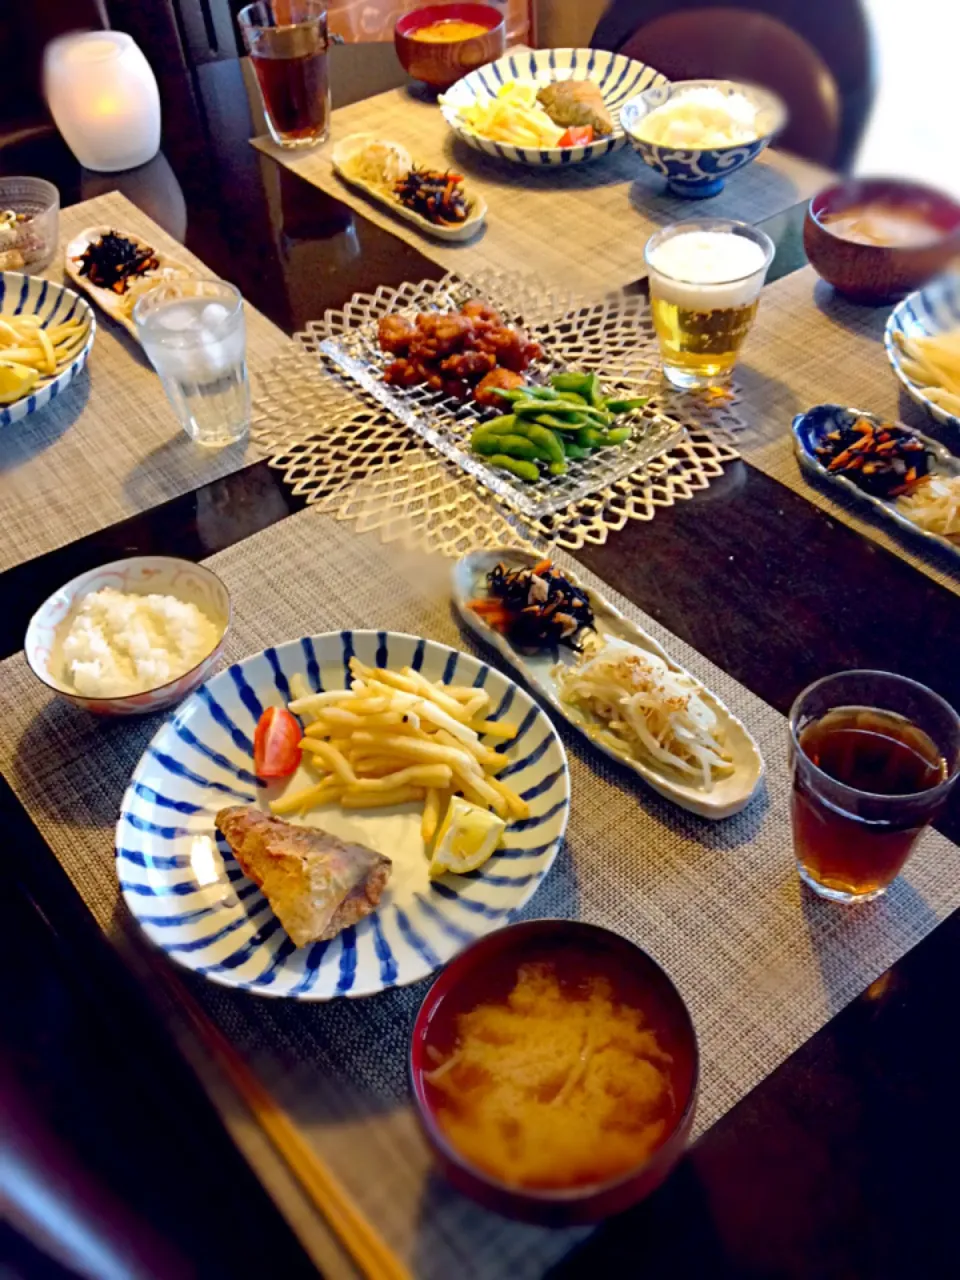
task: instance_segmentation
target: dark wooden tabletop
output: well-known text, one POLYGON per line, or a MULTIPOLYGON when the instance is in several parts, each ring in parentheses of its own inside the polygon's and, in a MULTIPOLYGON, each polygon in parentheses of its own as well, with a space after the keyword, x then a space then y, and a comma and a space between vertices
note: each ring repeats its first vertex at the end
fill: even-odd
MULTIPOLYGON (((960 1073, 960 1045, 953 997, 960 956, 960 916, 955 914, 834 1019, 700 1139, 664 1188, 638 1210, 607 1224, 555 1272, 564 1279, 595 1274, 774 1277, 921 1277, 956 1273, 959 1257, 951 1215, 959 1184, 953 1156, 960 1130, 950 1090, 960 1073)), ((1 935, 12 956, 4 966, 5 1055, 22 1095, 118 1216, 151 1225, 179 1259, 170 1275, 310 1274, 311 1268, 295 1239, 229 1141, 209 1103, 161 1028, 155 1024, 58 864, 4 783, 0 792, 8 849, 4 873, 11 924, 1 935)), ((747 463, 737 462, 706 492, 613 535, 605 546, 580 553, 585 565, 782 712, 811 679, 847 667, 878 667, 913 675, 960 706, 960 598, 747 463)), ((200 115, 168 125, 164 154, 133 175, 84 174, 55 136, 0 153, 0 171, 39 173, 57 183, 67 204, 117 186, 288 332, 359 290, 441 275, 442 271, 412 248, 254 151, 243 67, 229 61, 199 68, 200 115)), ((0 657, 19 651, 27 618, 51 591, 83 569, 122 555, 156 551, 199 559, 288 515, 301 505, 264 463, 257 465, 0 575, 0 657)), ((384 50, 337 49, 333 86, 345 99, 402 79, 384 50)), ((800 206, 764 224, 778 245, 774 276, 802 265, 800 206)), ((24 1276, 56 1273, 30 1245, 12 1235, 1 1238, 24 1276)), ((960 806, 956 802, 939 825, 960 841, 960 806)))

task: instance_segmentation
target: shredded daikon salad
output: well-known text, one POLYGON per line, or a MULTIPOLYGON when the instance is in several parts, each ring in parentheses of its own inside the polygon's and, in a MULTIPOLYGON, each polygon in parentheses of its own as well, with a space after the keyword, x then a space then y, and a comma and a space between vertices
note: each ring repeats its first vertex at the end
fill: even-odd
POLYGON ((718 778, 733 772, 733 761, 723 742, 723 729, 714 710, 703 700, 701 687, 689 676, 672 670, 662 659, 623 641, 609 639, 602 647, 587 651, 575 666, 555 668, 562 700, 590 712, 606 725, 592 736, 621 751, 625 746, 638 757, 657 766, 667 766, 701 785, 710 791, 718 778))
POLYGON ((960 476, 931 475, 919 482, 908 494, 901 497, 897 505, 914 523, 924 530, 950 538, 960 538, 960 476))

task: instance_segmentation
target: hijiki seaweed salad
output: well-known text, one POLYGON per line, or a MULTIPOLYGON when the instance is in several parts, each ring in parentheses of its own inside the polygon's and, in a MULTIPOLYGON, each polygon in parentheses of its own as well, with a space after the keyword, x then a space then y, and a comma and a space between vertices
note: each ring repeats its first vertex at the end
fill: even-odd
POLYGON ((503 634, 518 648, 532 650, 565 646, 576 652, 581 652, 583 632, 594 630, 594 616, 586 593, 567 579, 548 559, 533 566, 512 569, 500 561, 487 576, 488 596, 469 601, 469 607, 493 628, 503 634))

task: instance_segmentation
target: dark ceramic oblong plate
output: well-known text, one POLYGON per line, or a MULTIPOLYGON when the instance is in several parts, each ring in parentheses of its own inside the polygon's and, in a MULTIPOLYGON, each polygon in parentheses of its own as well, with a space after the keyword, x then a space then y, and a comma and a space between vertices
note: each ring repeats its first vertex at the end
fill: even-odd
MULTIPOLYGON (((816 456, 815 449, 827 433, 862 417, 879 426, 890 421, 878 415, 846 406, 827 404, 817 406, 794 418, 792 428, 795 448, 800 466, 812 475, 854 496, 872 507, 886 519, 891 520, 928 544, 947 551, 960 562, 960 544, 940 535, 922 529, 902 512, 895 501, 879 498, 864 491, 846 476, 830 472, 816 456)), ((925 445, 931 458, 931 473, 950 476, 960 475, 960 459, 937 441, 909 428, 925 445)))

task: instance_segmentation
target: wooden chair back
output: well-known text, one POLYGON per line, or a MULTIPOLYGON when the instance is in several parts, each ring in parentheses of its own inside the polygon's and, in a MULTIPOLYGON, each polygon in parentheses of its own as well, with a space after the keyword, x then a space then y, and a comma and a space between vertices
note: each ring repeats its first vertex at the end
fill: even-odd
POLYGON ((612 0, 594 32, 594 47, 627 52, 627 46, 671 78, 723 77, 736 75, 750 78, 779 92, 792 108, 793 128, 788 145, 799 152, 844 170, 851 165, 867 121, 875 90, 875 72, 870 35, 861 0, 739 0, 735 8, 726 0, 612 0), (829 137, 832 92, 823 74, 824 66, 832 76, 838 107, 837 133, 831 156, 813 135, 816 130, 829 137), (801 38, 803 45, 788 41, 780 27, 801 38))

